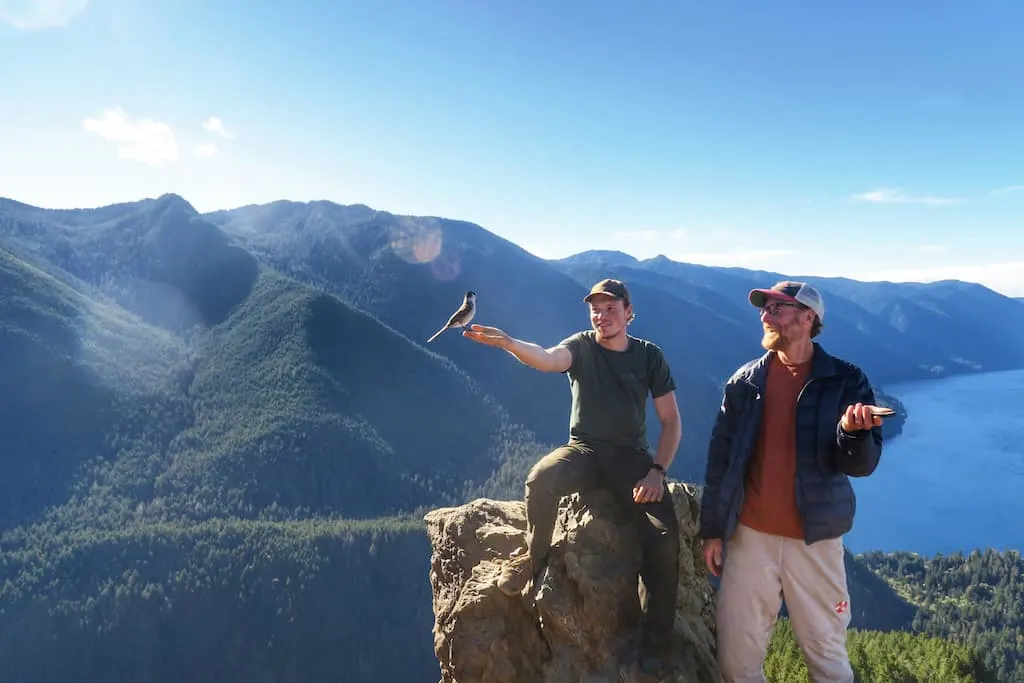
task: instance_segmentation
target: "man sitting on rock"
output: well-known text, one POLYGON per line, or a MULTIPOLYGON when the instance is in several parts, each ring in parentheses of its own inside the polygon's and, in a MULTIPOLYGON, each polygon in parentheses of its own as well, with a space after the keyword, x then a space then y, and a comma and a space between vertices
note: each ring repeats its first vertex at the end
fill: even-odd
POLYGON ((668 653, 675 614, 678 585, 679 531, 672 500, 664 477, 681 439, 681 422, 674 392, 675 384, 663 353, 654 343, 627 334, 627 328, 634 316, 629 292, 623 282, 609 278, 595 284, 583 301, 588 302, 592 329, 575 333, 550 349, 513 338, 497 328, 474 325, 462 334, 474 341, 504 349, 525 364, 540 371, 567 373, 572 399, 568 443, 543 457, 532 469, 526 481, 527 552, 513 559, 500 574, 497 587, 510 596, 519 595, 539 578, 545 566, 561 496, 600 487, 612 493, 638 525, 643 552, 641 575, 649 598, 641 646, 641 662, 656 669, 668 653), (656 452, 652 454, 646 435, 646 398, 650 394, 662 426, 656 452))
POLYGON ((709 571, 721 577, 716 606, 717 656, 726 683, 764 681, 763 661, 783 598, 812 680, 849 683, 855 681, 844 643, 851 613, 845 571, 842 535, 852 528, 856 500, 848 477, 870 475, 878 464, 882 450, 881 419, 871 413, 875 394, 862 370, 825 352, 813 339, 823 327, 824 303, 818 291, 805 283, 785 281, 749 293, 749 302, 760 310, 765 354, 741 366, 726 383, 723 400, 711 437, 701 509, 703 552, 709 571))

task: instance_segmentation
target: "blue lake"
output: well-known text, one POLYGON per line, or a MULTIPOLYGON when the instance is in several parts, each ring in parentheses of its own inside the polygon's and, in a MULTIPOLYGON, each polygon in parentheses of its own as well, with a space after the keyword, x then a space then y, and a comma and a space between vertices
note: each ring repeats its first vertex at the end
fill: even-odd
POLYGON ((1024 369, 884 386, 904 403, 910 416, 901 435, 886 441, 880 466, 871 477, 853 480, 858 502, 854 528, 844 539, 852 552, 906 550, 928 555, 990 547, 1001 549, 1024 549, 1024 369))

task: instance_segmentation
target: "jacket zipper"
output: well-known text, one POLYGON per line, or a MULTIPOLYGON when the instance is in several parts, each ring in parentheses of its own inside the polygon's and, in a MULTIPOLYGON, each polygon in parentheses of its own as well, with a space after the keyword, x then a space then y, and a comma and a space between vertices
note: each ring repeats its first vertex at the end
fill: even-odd
MULTIPOLYGON (((799 450, 799 445, 797 442, 796 463, 796 481, 795 492, 796 504, 803 520, 805 540, 808 534, 806 515, 803 505, 802 494, 801 461, 799 450)), ((797 415, 799 415, 800 409, 800 402, 804 392, 807 388, 816 378, 811 376, 801 389, 797 397, 796 408, 797 415)))

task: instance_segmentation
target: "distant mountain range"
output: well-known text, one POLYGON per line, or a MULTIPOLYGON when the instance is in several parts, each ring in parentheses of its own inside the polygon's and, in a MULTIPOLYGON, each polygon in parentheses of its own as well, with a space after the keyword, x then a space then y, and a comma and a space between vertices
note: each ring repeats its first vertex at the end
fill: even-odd
MULTIPOLYGON (((589 325, 583 297, 592 282, 611 275, 628 281, 638 316, 630 331, 662 345, 676 377, 685 435, 672 474, 698 483, 722 382, 739 364, 761 353, 757 313, 746 301, 747 290, 783 279, 780 273, 691 265, 659 257, 642 261, 618 252, 588 251, 557 261, 543 260, 474 224, 441 218, 401 216, 359 205, 285 201, 201 214, 179 195, 89 209, 50 210, 0 198, 0 428, 5 436, 0 483, 0 587, 0 603, 43 631, 91 621, 96 605, 66 601, 58 587, 75 552, 115 585, 131 565, 144 577, 158 566, 181 578, 182 596, 215 579, 177 550, 150 561, 166 544, 190 544, 193 530, 212 540, 204 552, 216 553, 223 535, 245 538, 245 549, 278 563, 301 562, 338 571, 339 556, 320 554, 338 535, 308 520, 394 518, 479 495, 520 496, 526 470, 540 454, 566 438, 569 398, 565 377, 534 372, 502 352, 471 343, 453 331, 425 344, 470 289, 479 294, 479 322, 501 327, 516 336, 548 346, 589 325)), ((825 348, 864 367, 876 385, 962 373, 1024 367, 1024 309, 1018 301, 971 283, 898 284, 808 277, 826 296, 825 348)), ((413 527, 381 521, 345 529, 364 554, 357 564, 372 575, 399 570, 378 540, 416 532, 413 527)), ((375 649, 364 670, 403 680, 402 663, 375 649)), ((10 639, 0 663, 41 646, 10 639)), ((131 600, 150 600, 145 583, 129 583, 131 600)), ((349 638, 378 639, 352 620, 349 638)), ((243 572, 250 561, 239 555, 224 566, 243 572)), ((429 586, 414 584, 407 595, 429 596, 429 586)), ((361 594, 358 583, 339 588, 361 594)))
MULTIPOLYGON (((164 452, 152 494, 172 501, 173 491, 245 481, 235 507, 259 509, 271 503, 349 515, 389 514, 463 496, 468 490, 511 483, 537 451, 565 439, 569 397, 564 377, 533 372, 503 353, 468 342, 452 331, 425 345, 470 288, 479 294, 479 321, 547 346, 590 324, 582 298, 592 282, 607 276, 625 279, 633 292, 637 319, 630 330, 663 346, 677 379, 685 433, 674 474, 697 481, 722 382, 739 364, 760 353, 758 316, 746 301, 747 290, 783 279, 779 273, 686 264, 659 257, 641 261, 621 252, 589 251, 558 261, 544 261, 478 226, 448 219, 399 216, 362 206, 282 201, 201 215, 179 195, 91 209, 48 210, 0 199, 0 235, 7 278, 9 345, 5 420, 16 445, 4 452, 13 473, 21 471, 55 405, 98 411, 104 403, 138 395, 132 407, 157 401, 165 433, 145 433, 164 452), (339 473, 356 467, 385 491, 372 493, 347 486, 339 473), (349 462, 296 459, 282 452, 320 449, 348 453, 349 462)), ((827 299, 826 328, 819 340, 827 349, 864 367, 875 384, 1024 366, 1024 311, 1016 301, 979 285, 952 281, 929 284, 868 283, 839 278, 807 277, 827 299)), ((27 520, 26 511, 62 501, 61 483, 79 471, 81 458, 114 455, 110 448, 91 451, 82 445, 103 443, 123 430, 117 409, 90 418, 78 417, 45 449, 52 464, 28 480, 10 475, 0 487, 37 493, 4 496, 9 523, 27 520)))

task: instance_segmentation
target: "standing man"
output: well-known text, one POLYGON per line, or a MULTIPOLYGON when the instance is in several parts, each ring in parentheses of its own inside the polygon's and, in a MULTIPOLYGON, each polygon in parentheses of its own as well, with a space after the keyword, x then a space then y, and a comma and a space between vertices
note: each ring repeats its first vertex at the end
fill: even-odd
POLYGON ((849 478, 870 475, 878 465, 882 449, 881 420, 869 411, 875 399, 868 377, 856 366, 828 354, 814 340, 823 326, 824 306, 821 294, 807 283, 783 281, 768 289, 751 290, 748 301, 760 310, 765 354, 741 366, 727 382, 709 447, 701 514, 704 559, 711 573, 722 576, 716 605, 718 661, 726 682, 764 682, 763 659, 784 596, 793 629, 813 681, 854 683, 845 644, 850 615, 842 536, 852 528, 856 500, 849 478))
POLYGON ((673 503, 664 478, 681 440, 681 421, 674 392, 675 384, 662 350, 651 342, 628 335, 627 328, 634 316, 629 292, 623 282, 607 278, 594 285, 583 301, 588 302, 592 329, 575 333, 549 349, 513 338, 497 328, 474 325, 462 334, 474 341, 504 349, 524 364, 540 371, 567 373, 572 399, 568 442, 539 460, 528 475, 525 486, 527 513, 527 552, 511 560, 498 578, 498 588, 510 596, 518 595, 538 579, 545 566, 561 496, 598 487, 609 490, 638 526, 643 550, 641 575, 648 593, 640 659, 643 670, 658 669, 670 650, 678 586, 679 533, 673 503), (652 453, 646 435, 646 396, 651 395, 662 426, 656 450, 652 453))

